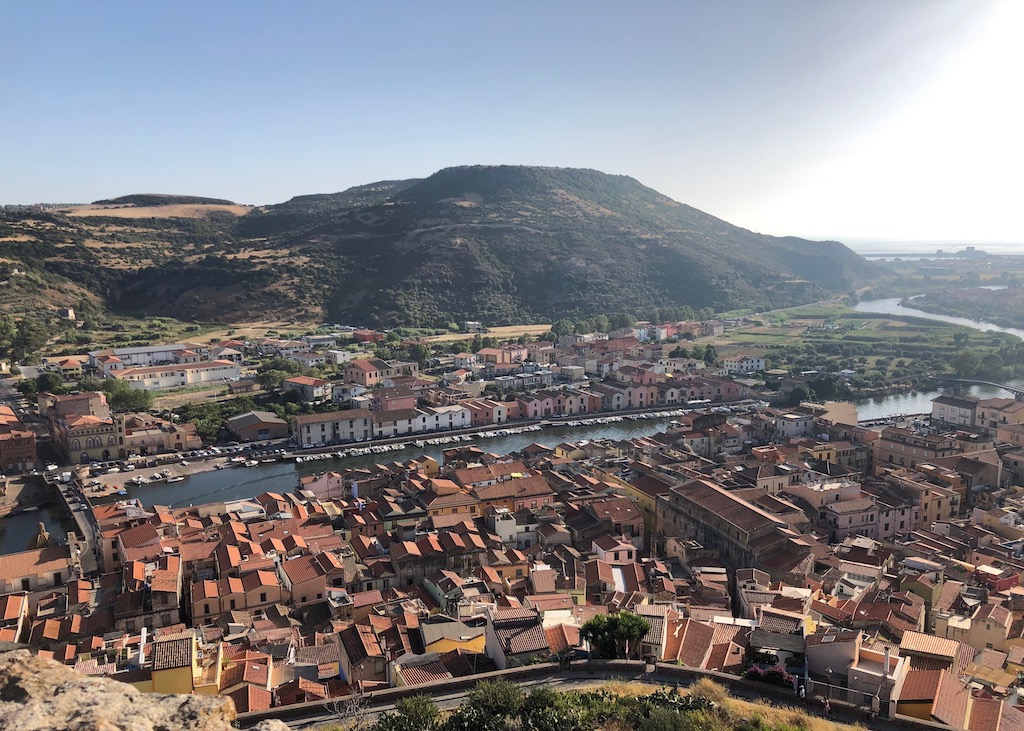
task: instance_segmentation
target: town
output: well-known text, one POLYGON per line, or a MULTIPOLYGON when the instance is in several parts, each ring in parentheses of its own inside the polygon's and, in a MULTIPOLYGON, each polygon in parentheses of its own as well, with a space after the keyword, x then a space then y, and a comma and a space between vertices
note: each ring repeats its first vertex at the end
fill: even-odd
POLYGON ((42 521, 26 546, 0 556, 0 639, 94 676, 107 676, 148 692, 224 695, 241 714, 355 697, 380 689, 425 686, 520 667, 619 657, 724 674, 889 718, 919 719, 954 728, 1012 726, 1024 662, 1024 400, 945 394, 932 400, 930 413, 862 422, 852 402, 807 399, 814 384, 839 382, 851 373, 772 369, 759 351, 719 354, 699 341, 721 335, 732 323, 708 320, 625 326, 605 332, 562 333, 547 339, 485 342, 481 323, 463 323, 473 348, 448 353, 378 331, 327 326, 314 334, 103 349, 46 360, 0 411, 1 512, 31 520, 43 499, 57 500, 70 530, 53 535, 42 521), (160 392, 225 385, 228 399, 264 399, 202 432, 195 422, 113 402, 127 391, 160 392), (246 497, 179 504, 179 484, 206 472, 252 468, 268 463, 296 465, 246 497), (574 427, 650 420, 650 433, 626 439, 572 439, 574 427), (599 631, 606 618, 636 616, 644 631, 610 652, 599 631), (528 433, 532 443, 506 454, 488 452, 489 436, 528 433), (388 462, 385 454, 443 446, 439 458, 424 453, 388 462), (161 490, 151 503, 129 494, 143 484, 161 490))

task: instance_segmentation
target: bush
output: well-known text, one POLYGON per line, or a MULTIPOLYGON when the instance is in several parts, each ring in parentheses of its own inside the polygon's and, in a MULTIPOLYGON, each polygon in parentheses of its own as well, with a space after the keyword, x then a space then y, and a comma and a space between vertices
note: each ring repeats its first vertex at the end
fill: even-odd
POLYGON ((688 690, 688 696, 700 698, 714 704, 720 705, 727 701, 729 697, 728 691, 721 685, 707 678, 701 678, 690 686, 688 690))
POLYGON ((793 688, 795 681, 795 676, 787 672, 780 666, 764 669, 757 666, 752 666, 745 672, 744 676, 748 679, 779 686, 793 688))
POLYGON ((418 695, 397 701, 394 711, 386 712, 381 715, 373 726, 373 731, 430 731, 438 727, 440 719, 440 713, 435 703, 428 696, 418 695))

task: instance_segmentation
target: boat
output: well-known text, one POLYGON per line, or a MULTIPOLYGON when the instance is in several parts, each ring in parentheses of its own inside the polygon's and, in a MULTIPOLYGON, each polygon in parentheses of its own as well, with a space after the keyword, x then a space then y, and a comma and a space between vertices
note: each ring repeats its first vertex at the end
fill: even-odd
POLYGON ((247 460, 242 463, 243 466, 248 467, 254 467, 258 466, 259 462, 256 460, 247 460))
POLYGON ((37 506, 30 506, 23 508, 22 512, 25 513, 33 512, 38 510, 40 508, 37 506))
POLYGON ((168 483, 174 483, 184 481, 186 478, 183 476, 173 476, 167 478, 166 481, 168 483))

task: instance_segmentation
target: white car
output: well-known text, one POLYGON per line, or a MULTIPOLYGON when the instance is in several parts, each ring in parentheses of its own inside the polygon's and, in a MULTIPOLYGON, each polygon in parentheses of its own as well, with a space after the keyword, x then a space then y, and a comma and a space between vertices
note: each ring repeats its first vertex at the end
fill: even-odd
POLYGON ((189 466, 190 463, 188 461, 184 460, 183 460, 179 463, 183 466, 189 466))

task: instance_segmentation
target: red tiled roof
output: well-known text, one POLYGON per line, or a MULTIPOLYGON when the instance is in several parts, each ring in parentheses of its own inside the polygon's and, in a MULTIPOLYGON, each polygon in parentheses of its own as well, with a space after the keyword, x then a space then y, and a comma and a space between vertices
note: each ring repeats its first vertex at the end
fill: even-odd
POLYGON ((403 667, 398 671, 406 685, 414 685, 445 680, 454 678, 451 674, 440 661, 435 661, 412 667, 403 667))

